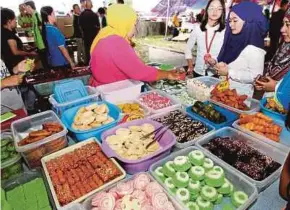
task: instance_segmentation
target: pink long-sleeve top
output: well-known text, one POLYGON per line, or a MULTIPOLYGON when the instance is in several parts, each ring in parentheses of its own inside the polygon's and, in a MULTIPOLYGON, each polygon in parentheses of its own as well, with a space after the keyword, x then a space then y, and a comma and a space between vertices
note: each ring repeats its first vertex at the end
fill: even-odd
POLYGON ((92 77, 90 82, 92 86, 97 86, 101 85, 115 82, 127 79, 131 79, 143 81, 148 82, 155 81, 157 77, 157 69, 146 65, 142 62, 136 54, 134 50, 125 39, 121 37, 116 35, 112 35, 99 41, 99 42, 93 51, 91 55, 91 63, 92 77))

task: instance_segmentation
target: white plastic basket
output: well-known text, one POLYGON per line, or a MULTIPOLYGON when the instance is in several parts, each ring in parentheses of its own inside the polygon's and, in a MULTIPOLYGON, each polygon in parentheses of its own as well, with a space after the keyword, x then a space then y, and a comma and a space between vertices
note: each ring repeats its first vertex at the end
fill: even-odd
POLYGON ((54 95, 55 94, 50 95, 49 100, 50 104, 52 105, 52 109, 57 113, 57 115, 61 116, 61 114, 65 111, 70 108, 84 104, 90 103, 92 102, 96 102, 100 100, 100 94, 96 89, 96 88, 90 86, 86 86, 87 92, 88 92, 88 96, 75 100, 63 103, 59 103, 55 100, 54 95))
POLYGON ((102 85, 96 88, 100 93, 102 99, 112 103, 116 103, 119 101, 129 100, 133 100, 137 99, 137 98, 141 92, 141 87, 142 87, 144 83, 139 81, 129 80, 123 80, 118 82, 102 85))

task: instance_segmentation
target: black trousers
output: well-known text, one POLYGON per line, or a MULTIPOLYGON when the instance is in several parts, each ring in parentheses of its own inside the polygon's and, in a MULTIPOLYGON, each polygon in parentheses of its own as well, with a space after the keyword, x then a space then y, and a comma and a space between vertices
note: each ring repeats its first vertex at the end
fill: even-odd
POLYGON ((41 49, 43 50, 38 50, 39 59, 41 60, 43 68, 45 69, 49 69, 48 58, 47 54, 47 50, 45 49, 41 49))

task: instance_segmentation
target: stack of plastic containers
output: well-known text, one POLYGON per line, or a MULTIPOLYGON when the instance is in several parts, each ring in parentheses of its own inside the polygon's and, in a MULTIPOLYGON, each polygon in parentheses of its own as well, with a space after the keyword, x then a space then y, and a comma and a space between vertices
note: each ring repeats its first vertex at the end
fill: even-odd
MULTIPOLYGON (((207 137, 202 139, 197 142, 197 147, 198 147, 203 151, 210 152, 202 146, 208 143, 216 137, 231 137, 229 138, 245 141, 247 145, 270 157, 275 161, 281 164, 281 167, 275 171, 269 176, 263 180, 262 181, 258 181, 253 179, 227 163, 225 161, 221 160, 219 161, 221 162, 233 171, 233 173, 240 177, 244 177, 245 178, 255 185, 258 189, 260 191, 264 190, 266 188, 271 184, 279 177, 282 167, 283 164, 286 157, 286 152, 281 151, 281 150, 263 142, 256 139, 246 134, 235 129, 229 127, 225 127, 208 136, 207 137)), ((211 157, 212 156, 216 157, 215 155, 211 153, 211 157)))
POLYGON ((102 100, 109 101, 107 102, 115 103, 119 101, 130 100, 135 100, 139 95, 141 91, 141 89, 144 83, 140 82, 141 81, 127 80, 122 80, 124 81, 120 81, 113 83, 102 85, 97 87, 97 89, 101 95, 102 100))
POLYGON ((21 153, 22 156, 30 168, 34 168, 40 166, 41 162, 40 163, 41 158, 49 154, 62 149, 67 146, 67 138, 66 136, 68 131, 57 116, 53 111, 47 111, 41 113, 24 118, 13 122, 11 126, 12 131, 16 150, 21 153), (17 144, 31 132, 42 129, 42 124, 49 122, 54 122, 62 125, 63 129, 61 132, 54 134, 39 141, 34 142, 23 146, 17 144))
POLYGON ((267 102, 267 98, 263 98, 260 102, 260 104, 261 112, 270 117, 274 120, 280 120, 284 121, 286 118, 286 114, 281 114, 272 110, 269 109, 265 107, 265 106, 267 102))

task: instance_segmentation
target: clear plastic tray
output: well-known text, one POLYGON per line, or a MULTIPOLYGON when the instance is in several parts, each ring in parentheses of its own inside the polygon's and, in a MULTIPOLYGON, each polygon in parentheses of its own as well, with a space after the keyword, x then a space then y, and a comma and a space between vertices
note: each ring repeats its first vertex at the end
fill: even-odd
POLYGON ((130 100, 135 100, 139 95, 141 91, 141 87, 142 87, 144 83, 139 81, 129 80, 122 80, 124 81, 120 81, 113 83, 102 85, 97 87, 97 90, 100 92, 102 99, 112 103, 115 103, 119 101, 130 100))
POLYGON ((87 144, 94 142, 100 145, 100 143, 94 138, 92 138, 85 141, 78 143, 60 151, 54 153, 50 155, 43 157, 41 160, 43 168, 49 187, 52 194, 53 199, 57 209, 62 208, 68 207, 68 206, 73 204, 74 203, 79 203, 81 202, 93 194, 97 192, 102 190, 108 186, 125 178, 126 174, 126 173, 121 167, 115 160, 116 159, 111 159, 113 162, 118 168, 121 171, 122 175, 109 182, 94 190, 79 198, 64 206, 61 206, 59 202, 53 185, 46 166, 46 162, 61 156, 65 154, 73 151, 87 144))
POLYGON ((46 155, 59 150, 67 146, 67 140, 66 135, 68 131, 57 116, 53 111, 48 111, 39 113, 13 122, 11 126, 12 131, 14 140, 14 144, 16 149, 16 151, 20 152, 31 169, 32 168, 37 167, 41 165, 40 162, 41 158, 46 155), (19 146, 18 143, 20 141, 28 135, 32 131, 38 130, 42 129, 42 124, 47 122, 56 122, 63 126, 63 130, 60 132, 52 135, 39 141, 23 146, 19 146))
MULTIPOLYGON (((8 191, 13 189, 19 186, 29 182, 37 178, 41 178, 44 179, 42 175, 42 173, 40 169, 28 171, 23 173, 22 175, 8 180, 8 181, 4 183, 3 182, 1 186, 4 191, 8 191)), ((45 180, 43 180, 45 185, 48 196, 49 202, 50 200, 50 205, 53 206, 53 202, 50 196, 48 187, 46 184, 45 180)), ((5 210, 4 208, 3 210, 5 210)))
MULTIPOLYGON (((135 174, 135 175, 129 178, 127 178, 121 181, 103 189, 102 191, 108 191, 112 188, 114 187, 119 183, 123 183, 133 179, 134 177, 139 175, 140 174, 146 174, 150 177, 151 181, 155 181, 153 177, 148 173, 143 172, 141 173, 135 174)), ((164 190, 164 194, 165 192, 168 197, 170 202, 171 201, 172 202, 176 210, 180 210, 184 209, 176 200, 174 197, 175 196, 170 195, 166 190, 164 190)), ((83 202, 83 206, 85 210, 91 210, 92 208, 91 202, 95 195, 92 195, 83 202)), ((164 188, 162 185, 161 186, 164 188)))
POLYGON ((280 135, 280 142, 276 142, 262 135, 260 135, 256 133, 242 127, 238 124, 239 122, 239 120, 237 120, 233 123, 233 127, 255 138, 259 139, 259 140, 271 145, 282 150, 283 151, 288 153, 290 150, 290 133, 285 126, 283 121, 273 120, 274 123, 282 127, 283 129, 280 135))
MULTIPOLYGON (((244 191, 249 197, 247 202, 243 205, 238 208, 238 210, 242 210, 246 209, 257 199, 258 195, 258 193, 256 187, 250 182, 246 179, 242 177, 225 164, 224 163, 224 162, 215 157, 210 153, 206 151, 203 151, 206 157, 212 159, 215 165, 219 165, 220 166, 224 169, 225 175, 228 180, 233 183, 233 184, 236 189, 244 191)), ((192 146, 179 151, 173 153, 169 156, 153 164, 150 168, 150 172, 159 183, 166 189, 167 189, 166 187, 155 174, 154 171, 157 167, 162 166, 167 162, 173 160, 175 157, 180 156, 187 155, 193 150, 200 150, 198 147, 192 146)), ((176 198, 180 204, 184 205, 181 201, 176 198)), ((222 209, 220 208, 219 208, 221 205, 218 206, 213 209, 222 209)), ((168 189, 168 190, 171 195, 173 193, 168 189)), ((185 205, 182 209, 186 209, 185 205)))
MULTIPOLYGON (((176 142, 175 147, 182 149, 195 144, 197 141, 215 132, 215 128, 209 124, 205 122, 202 122, 202 123, 207 126, 210 130, 209 132, 202 136, 195 139, 189 141, 185 143, 180 143, 176 142)), ((154 119, 162 117, 168 115, 171 111, 175 111, 178 110, 182 112, 185 115, 191 118, 192 119, 199 121, 201 121, 194 117, 189 115, 184 109, 179 108, 175 108, 175 109, 170 110, 166 112, 155 114, 154 115, 147 117, 150 119, 154 119)))
POLYGON ((158 113, 162 113, 167 112, 174 109, 181 107, 181 105, 179 101, 178 101, 173 97, 167 94, 162 91, 156 90, 151 91, 145 92, 140 94, 137 100, 140 104, 144 105, 149 111, 150 109, 150 112, 154 114, 158 113), (140 97, 144 96, 142 95, 146 95, 152 93, 154 93, 152 92, 158 93, 158 94, 171 100, 171 104, 173 105, 160 109, 156 110, 151 108, 144 104, 140 101, 140 97))
MULTIPOLYGON (((220 160, 233 170, 236 174, 243 177, 247 179, 252 183, 257 186, 258 190, 261 191, 268 187, 271 184, 278 178, 282 169, 282 166, 285 160, 287 154, 279 149, 265 143, 244 133, 233 128, 227 127, 225 127, 206 137, 202 139, 197 142, 197 147, 201 148, 201 150, 210 152, 201 146, 208 143, 209 142, 214 138, 219 136, 222 137, 231 137, 235 139, 238 139, 246 141, 249 146, 256 149, 262 153, 270 157, 275 161, 281 164, 281 167, 265 179, 261 181, 257 181, 249 177, 224 161, 220 160)), ((214 154, 211 155, 217 158, 214 154)))
POLYGON ((247 111, 243 111, 232 107, 224 104, 220 102, 218 102, 214 100, 210 99, 210 103, 211 102, 218 105, 222 107, 224 107, 234 112, 241 114, 251 114, 259 111, 260 109, 260 102, 257 100, 252 98, 248 98, 245 100, 245 104, 249 107, 249 110, 247 111))
POLYGON ((53 110, 60 116, 66 110, 70 108, 84 104, 95 102, 98 102, 100 99, 100 95, 96 88, 90 86, 86 86, 87 91, 89 95, 85 97, 73 101, 62 103, 58 103, 55 99, 53 93, 51 96, 50 94, 49 101, 52 106, 53 106, 53 110))
POLYGON ((67 205, 67 206, 63 208, 59 208, 58 210, 85 210, 82 204, 78 203, 74 203, 70 205, 67 205))
MULTIPOLYGON (((136 100, 128 100, 126 101, 119 101, 116 103, 114 104, 118 106, 118 105, 128 103, 130 104, 135 103, 140 105, 140 106, 144 111, 144 115, 145 117, 150 115, 150 110, 138 101, 136 100)), ((125 114, 121 112, 122 117, 126 115, 125 114)))

